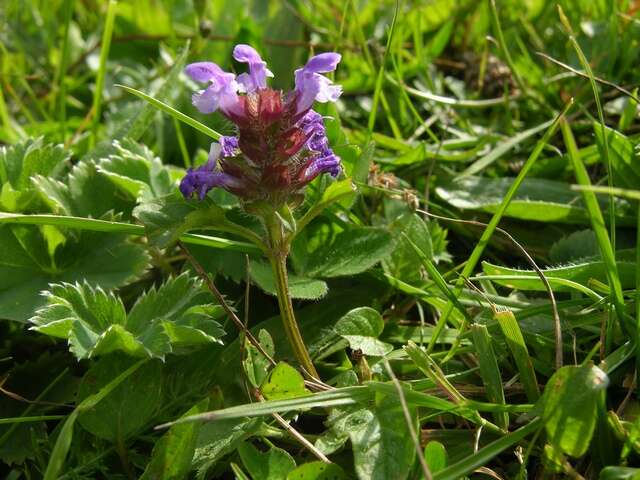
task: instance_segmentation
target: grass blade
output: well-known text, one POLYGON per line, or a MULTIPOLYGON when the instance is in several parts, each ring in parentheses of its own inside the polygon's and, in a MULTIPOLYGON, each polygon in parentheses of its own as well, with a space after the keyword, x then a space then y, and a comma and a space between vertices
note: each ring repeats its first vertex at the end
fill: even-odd
POLYGON ((148 95, 140 91, 130 87, 122 85, 115 85, 118 87, 148 102, 152 105, 176 119, 190 126, 215 140, 219 140, 222 135, 214 130, 168 105, 167 104, 148 95))
MULTIPOLYGON (((474 324, 470 327, 473 340, 473 344, 476 350, 480 367, 480 372, 487 394, 488 401, 502 405, 506 404, 500 371, 491 342, 491 338, 485 325, 474 324)), ((509 417, 507 412, 493 414, 497 425, 506 431, 509 424, 509 417)))
POLYGON ((100 121, 102 95, 104 87, 104 81, 106 74, 106 65, 109 54, 115 18, 117 2, 114 0, 109 0, 103 34, 102 38, 99 65, 97 75, 92 108, 93 113, 92 122, 92 130, 90 147, 92 148, 96 145, 98 128, 100 121))
MULTIPOLYGON (((79 217, 43 214, 39 215, 16 214, 0 212, 0 225, 6 223, 40 225, 52 225, 60 227, 73 228, 83 230, 108 232, 113 233, 123 233, 128 235, 145 236, 145 228, 141 225, 79 217)), ((184 234, 179 239, 185 243, 205 246, 218 249, 236 251, 246 253, 262 253, 258 247, 250 243, 242 242, 229 239, 198 234, 184 234)))
POLYGON ((517 443, 542 427, 542 419, 537 418, 526 425, 485 446, 474 454, 461 460, 434 474, 434 480, 459 480, 490 461, 494 457, 517 443))
MULTIPOLYGON (((623 329, 631 330, 625 319, 626 308, 624 304, 624 297, 612 244, 609 237, 603 215, 594 192, 587 189, 581 189, 583 200, 588 212, 602 258, 607 270, 607 276, 612 293, 613 301, 617 317, 623 329)), ((582 161, 572 131, 567 121, 563 120, 560 125, 569 157, 574 169, 576 180, 581 187, 591 188, 591 180, 585 166, 582 161)))
MULTIPOLYGON (((467 261, 460 276, 455 285, 454 295, 459 297, 464 285, 465 279, 471 276, 483 253, 485 248, 514 196, 524 179, 544 148, 555 132, 562 119, 573 103, 572 99, 566 105, 562 112, 558 115, 545 133, 542 139, 539 141, 510 187, 489 223, 483 232, 479 240, 467 261)), ((434 334, 427 348, 428 354, 432 351, 436 343, 439 334, 446 324, 454 308, 454 304, 449 301, 442 315, 438 320, 434 334)))
POLYGON ((512 311, 508 310, 500 311, 494 310, 494 318, 498 323, 506 339, 506 342, 510 350, 520 374, 520 380, 523 386, 526 395, 529 401, 533 403, 539 398, 540 394, 536 376, 523 335, 516 319, 512 311))

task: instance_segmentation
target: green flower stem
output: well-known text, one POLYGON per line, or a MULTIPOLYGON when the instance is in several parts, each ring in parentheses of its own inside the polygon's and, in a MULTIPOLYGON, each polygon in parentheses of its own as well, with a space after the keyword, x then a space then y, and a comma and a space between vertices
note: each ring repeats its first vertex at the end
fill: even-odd
POLYGON ((300 364, 308 374, 318 379, 320 378, 308 352, 294 314, 289 288, 286 262, 289 250, 289 241, 283 231, 282 224, 275 214, 265 221, 269 237, 270 251, 269 257, 275 279, 279 307, 284 328, 293 351, 300 364))

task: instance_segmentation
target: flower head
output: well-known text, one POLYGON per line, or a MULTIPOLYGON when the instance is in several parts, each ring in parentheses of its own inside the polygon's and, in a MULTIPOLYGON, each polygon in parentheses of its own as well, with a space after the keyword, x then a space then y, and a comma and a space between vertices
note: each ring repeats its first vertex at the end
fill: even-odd
POLYGON ((248 72, 236 76, 209 62, 199 62, 187 66, 186 73, 195 81, 209 83, 208 87, 193 95, 193 103, 202 112, 209 113, 219 110, 238 127, 238 136, 221 137, 219 145, 212 147, 210 158, 206 165, 187 172, 181 184, 181 190, 185 197, 191 197, 195 191, 200 199, 213 187, 225 188, 247 201, 265 199, 278 203, 299 192, 311 181, 323 172, 336 176, 341 171, 340 158, 331 150, 326 134, 323 117, 311 109, 315 101, 321 102, 336 101, 343 90, 321 74, 334 71, 342 57, 336 53, 323 53, 310 58, 305 66, 295 71, 295 89, 287 93, 267 87, 267 78, 274 76, 256 50, 248 45, 239 44, 233 49, 233 56, 236 61, 248 64, 248 72))

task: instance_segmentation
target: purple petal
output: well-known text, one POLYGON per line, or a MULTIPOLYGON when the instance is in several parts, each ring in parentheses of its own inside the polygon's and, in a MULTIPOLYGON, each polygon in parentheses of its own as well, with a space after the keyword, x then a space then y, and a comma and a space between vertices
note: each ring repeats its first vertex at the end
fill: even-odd
POLYGON ((210 82, 210 85, 205 89, 194 94, 192 98, 193 103, 202 113, 211 113, 220 108, 224 112, 233 110, 235 105, 238 101, 237 95, 238 85, 234 74, 225 72, 216 64, 209 62, 198 62, 187 66, 185 71, 192 79, 202 82, 210 82))
POLYGON ((219 106, 220 96, 214 85, 212 85, 206 89, 193 94, 192 99, 192 103, 197 109, 203 113, 212 113, 217 110, 219 106))
POLYGON ((336 101, 342 92, 342 88, 338 85, 334 85, 329 79, 319 74, 330 72, 335 70, 341 58, 337 53, 330 52, 317 55, 311 58, 304 67, 295 71, 295 90, 298 96, 297 103, 297 113, 300 114, 311 108, 314 101, 325 102, 336 101))
POLYGON ((337 53, 333 52, 327 52, 315 56, 308 60, 307 64, 303 68, 303 70, 318 73, 327 73, 335 70, 337 66, 341 59, 341 55, 337 53))
POLYGON ((266 88, 266 77, 273 77, 273 73, 266 68, 266 64, 255 49, 249 45, 239 44, 234 48, 233 55, 236 60, 249 65, 249 72, 239 75, 237 79, 238 83, 243 86, 246 93, 251 93, 259 89, 266 88))
POLYGON ((202 82, 207 82, 219 77, 225 73, 217 64, 210 62, 198 62, 188 65, 185 69, 185 73, 195 81, 202 82))
POLYGON ((235 136, 222 136, 219 140, 219 144, 221 151, 221 155, 224 157, 229 157, 234 156, 239 148, 239 139, 235 136))

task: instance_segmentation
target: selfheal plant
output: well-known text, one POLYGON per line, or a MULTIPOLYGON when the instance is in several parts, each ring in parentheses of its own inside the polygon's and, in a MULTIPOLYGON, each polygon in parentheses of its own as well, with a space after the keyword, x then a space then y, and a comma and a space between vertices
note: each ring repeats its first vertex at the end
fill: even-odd
POLYGON ((203 113, 219 112, 237 126, 237 136, 221 136, 218 143, 212 144, 207 162, 198 168, 189 170, 181 182, 180 189, 185 198, 203 200, 210 190, 218 186, 240 197, 245 210, 257 216, 264 227, 264 250, 271 262, 283 324, 291 345, 302 367, 313 377, 319 377, 308 353, 295 319, 289 290, 286 263, 291 241, 295 235, 296 223, 290 208, 301 199, 304 187, 321 174, 328 173, 335 178, 341 171, 340 159, 331 148, 326 134, 323 117, 312 109, 314 102, 335 102, 343 90, 324 75, 335 70, 341 58, 337 53, 324 53, 314 56, 302 67, 295 71, 295 88, 288 92, 271 89, 267 84, 267 78, 274 76, 255 49, 243 44, 234 47, 233 58, 239 62, 248 64, 248 72, 237 75, 223 71, 218 65, 208 62, 193 63, 186 67, 186 73, 194 80, 208 85, 193 95, 193 104, 203 113))
POLYGON ((248 64, 248 72, 237 76, 223 71, 218 65, 206 61, 187 65, 186 72, 196 82, 208 83, 207 87, 193 95, 193 103, 203 114, 219 111, 237 126, 238 136, 221 136, 219 144, 212 145, 208 162, 197 169, 190 169, 179 186, 186 199, 195 195, 201 199, 214 187, 221 187, 235 194, 246 202, 265 200, 278 207, 290 200, 321 173, 328 173, 335 177, 340 173, 340 160, 329 146, 322 116, 311 109, 314 101, 323 102, 336 101, 342 92, 340 87, 321 74, 334 71, 342 56, 336 53, 322 53, 311 58, 305 66, 295 71, 295 90, 284 92, 268 88, 266 78, 274 76, 254 48, 247 45, 236 45, 232 55, 237 61, 248 64))

